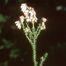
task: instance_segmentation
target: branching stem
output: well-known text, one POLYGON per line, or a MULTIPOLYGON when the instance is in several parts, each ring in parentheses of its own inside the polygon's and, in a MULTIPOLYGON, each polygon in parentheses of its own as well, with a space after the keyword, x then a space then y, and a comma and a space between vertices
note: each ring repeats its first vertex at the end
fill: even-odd
POLYGON ((48 53, 45 53, 44 56, 40 57, 40 61, 39 66, 43 66, 44 63, 48 55, 48 53))

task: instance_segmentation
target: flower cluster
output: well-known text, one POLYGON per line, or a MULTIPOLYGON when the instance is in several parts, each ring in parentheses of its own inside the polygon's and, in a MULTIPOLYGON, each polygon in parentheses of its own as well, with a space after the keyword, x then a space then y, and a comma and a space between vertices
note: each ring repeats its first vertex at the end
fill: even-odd
POLYGON ((40 58, 40 62, 39 64, 37 60, 36 46, 37 39, 39 35, 42 30, 46 29, 45 23, 47 20, 47 19, 43 17, 41 20, 41 22, 37 23, 39 19, 36 17, 36 13, 34 9, 35 8, 29 7, 28 7, 26 3, 22 3, 24 4, 21 4, 20 8, 21 8, 22 13, 23 11, 23 15, 19 17, 19 20, 15 22, 15 23, 19 30, 20 29, 22 28, 26 37, 28 40, 32 48, 32 54, 34 66, 38 66, 38 63, 39 65, 39 66, 43 66, 43 63, 46 59, 48 55, 46 52, 45 55, 41 57, 40 58), (36 22, 37 25, 35 25, 36 22), (37 26, 37 27, 36 28, 36 26, 37 26))
POLYGON ((22 4, 21 7, 21 11, 23 12, 27 22, 37 22, 36 12, 35 12, 34 8, 30 7, 29 8, 26 4, 22 4))
MULTIPOLYGON (((20 9, 21 7, 21 11, 22 11, 24 15, 23 15, 19 17, 20 19, 20 20, 15 22, 16 25, 20 30, 21 28, 24 23, 25 22, 30 23, 28 22, 32 23, 32 25, 36 22, 37 23, 38 18, 36 17, 36 13, 34 9, 35 8, 29 7, 28 7, 26 3, 22 3, 24 4, 21 4, 20 9)), ((43 17, 42 20, 43 21, 39 24, 41 25, 40 28, 42 30, 46 28, 45 25, 45 21, 46 23, 47 19, 43 17)))

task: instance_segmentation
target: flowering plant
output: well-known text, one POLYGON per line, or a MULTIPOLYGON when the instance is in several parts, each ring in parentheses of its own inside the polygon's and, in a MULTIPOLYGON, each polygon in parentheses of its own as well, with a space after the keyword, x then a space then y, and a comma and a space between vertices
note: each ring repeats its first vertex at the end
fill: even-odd
POLYGON ((28 40, 32 48, 32 52, 33 54, 32 55, 34 56, 32 56, 34 64, 34 66, 39 66, 43 66, 43 64, 46 59, 48 55, 48 53, 46 53, 41 57, 40 58, 40 63, 38 63, 37 58, 36 48, 37 46, 36 41, 37 43, 37 39, 41 31, 46 29, 45 23, 47 20, 47 19, 43 17, 41 20, 42 22, 38 24, 37 21, 38 23, 38 18, 36 17, 36 13, 34 9, 35 8, 29 7, 28 7, 26 3, 21 4, 21 8, 20 6, 22 13, 23 11, 23 15, 19 17, 20 19, 20 20, 15 22, 15 23, 19 30, 20 29, 22 28, 26 37, 28 40), (37 24, 37 27, 34 25, 37 24), (32 25, 31 27, 29 26, 32 25), (38 64, 39 64, 40 65, 38 65, 38 64))

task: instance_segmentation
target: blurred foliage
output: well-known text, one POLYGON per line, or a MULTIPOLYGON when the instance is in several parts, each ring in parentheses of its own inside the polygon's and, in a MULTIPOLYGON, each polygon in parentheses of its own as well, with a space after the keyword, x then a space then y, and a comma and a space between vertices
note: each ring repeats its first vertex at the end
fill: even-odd
POLYGON ((12 44, 11 42, 4 39, 2 39, 3 43, 4 43, 4 47, 8 49, 12 47, 13 46, 13 42, 12 44))
POLYGON ((0 66, 8 66, 8 61, 6 61, 1 63, 0 62, 0 66))
POLYGON ((4 49, 4 45, 1 45, 0 48, 0 50, 4 49))
POLYGON ((57 7, 56 5, 56 10, 59 11, 66 11, 66 7, 62 5, 58 5, 57 7))
POLYGON ((58 11, 63 10, 63 6, 59 5, 56 7, 57 12, 58 11))
POLYGON ((8 49, 12 48, 10 54, 12 55, 9 55, 13 57, 13 55, 18 56, 15 54, 17 54, 19 50, 16 48, 15 48, 14 44, 10 41, 5 40, 7 39, 2 39, 3 44, 1 45, 0 46, 0 50, 1 50, 5 49, 3 48, 8 49))
POLYGON ((5 22, 6 22, 9 17, 4 15, 0 14, 0 23, 5 22))
MULTIPOLYGON (((2 50, 5 51, 5 49, 9 50, 9 53, 8 58, 10 59, 6 60, 5 59, 2 61, 0 61, 0 66, 8 66, 9 60, 16 59, 19 55, 19 50, 20 49, 16 48, 17 47, 13 45, 15 44, 10 41, 5 39, 7 38, 1 38, 0 41, 0 50, 2 53, 2 50)), ((8 21, 8 20, 11 16, 6 15, 8 14, 5 15, 4 13, 0 12, 0 34, 2 34, 2 30, 4 23, 8 21)), ((16 3, 26 2, 26 0, 14 0, 16 1, 12 0, 0 0, 0 4, 3 8, 4 7, 9 4, 12 3, 12 2, 18 4, 16 3)), ((3 9, 1 11, 4 9, 0 8, 1 9, 3 9)))
POLYGON ((16 47, 16 50, 15 48, 11 50, 10 53, 9 57, 12 59, 16 59, 18 56, 19 51, 16 47))
POLYGON ((8 0, 5 0, 5 4, 9 3, 8 2, 8 0))
MULTIPOLYGON (((19 55, 19 49, 15 47, 17 46, 14 46, 14 42, 13 44, 12 42, 5 39, 5 38, 3 39, 2 40, 2 44, 0 46, 0 52, 2 50, 6 51, 3 49, 8 49, 9 51, 10 49, 9 54, 8 57, 9 55, 9 60, 14 59, 16 59, 19 55)), ((3 62, 5 61, 1 62, 0 61, 0 66, 8 66, 8 62, 10 61, 6 60, 8 61, 3 62)))
POLYGON ((1 45, 0 46, 0 50, 4 49, 4 48, 8 49, 12 47, 13 46, 13 42, 12 44, 11 42, 6 40, 7 39, 2 39, 3 44, 1 45))
POLYGON ((2 33, 2 26, 0 26, 0 33, 2 33))
POLYGON ((26 2, 28 0, 14 0, 16 1, 12 0, 0 0, 0 3, 4 3, 2 4, 6 5, 10 2, 14 1, 15 2, 26 2))
POLYGON ((7 22, 7 21, 9 18, 9 16, 6 16, 2 14, 0 14, 0 33, 2 33, 2 29, 3 23, 7 22))

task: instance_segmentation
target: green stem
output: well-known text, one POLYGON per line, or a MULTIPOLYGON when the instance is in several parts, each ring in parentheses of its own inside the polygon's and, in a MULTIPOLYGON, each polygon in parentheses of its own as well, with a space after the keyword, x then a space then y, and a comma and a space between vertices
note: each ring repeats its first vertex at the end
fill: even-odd
POLYGON ((38 62, 37 64, 37 57, 36 53, 37 55, 36 50, 36 44, 33 44, 32 48, 33 54, 32 52, 33 56, 32 55, 33 59, 34 66, 37 66, 38 62))
POLYGON ((35 32, 34 21, 33 23, 32 26, 33 24, 32 29, 33 36, 32 39, 33 37, 32 42, 32 55, 34 66, 38 66, 37 63, 38 65, 37 58, 36 47, 36 42, 35 35, 36 37, 35 32))
POLYGON ((45 56, 40 57, 40 62, 39 66, 43 66, 43 65, 45 61, 48 56, 48 55, 47 51, 44 55, 45 56))
POLYGON ((34 28, 34 22, 32 22, 32 28, 34 28))

